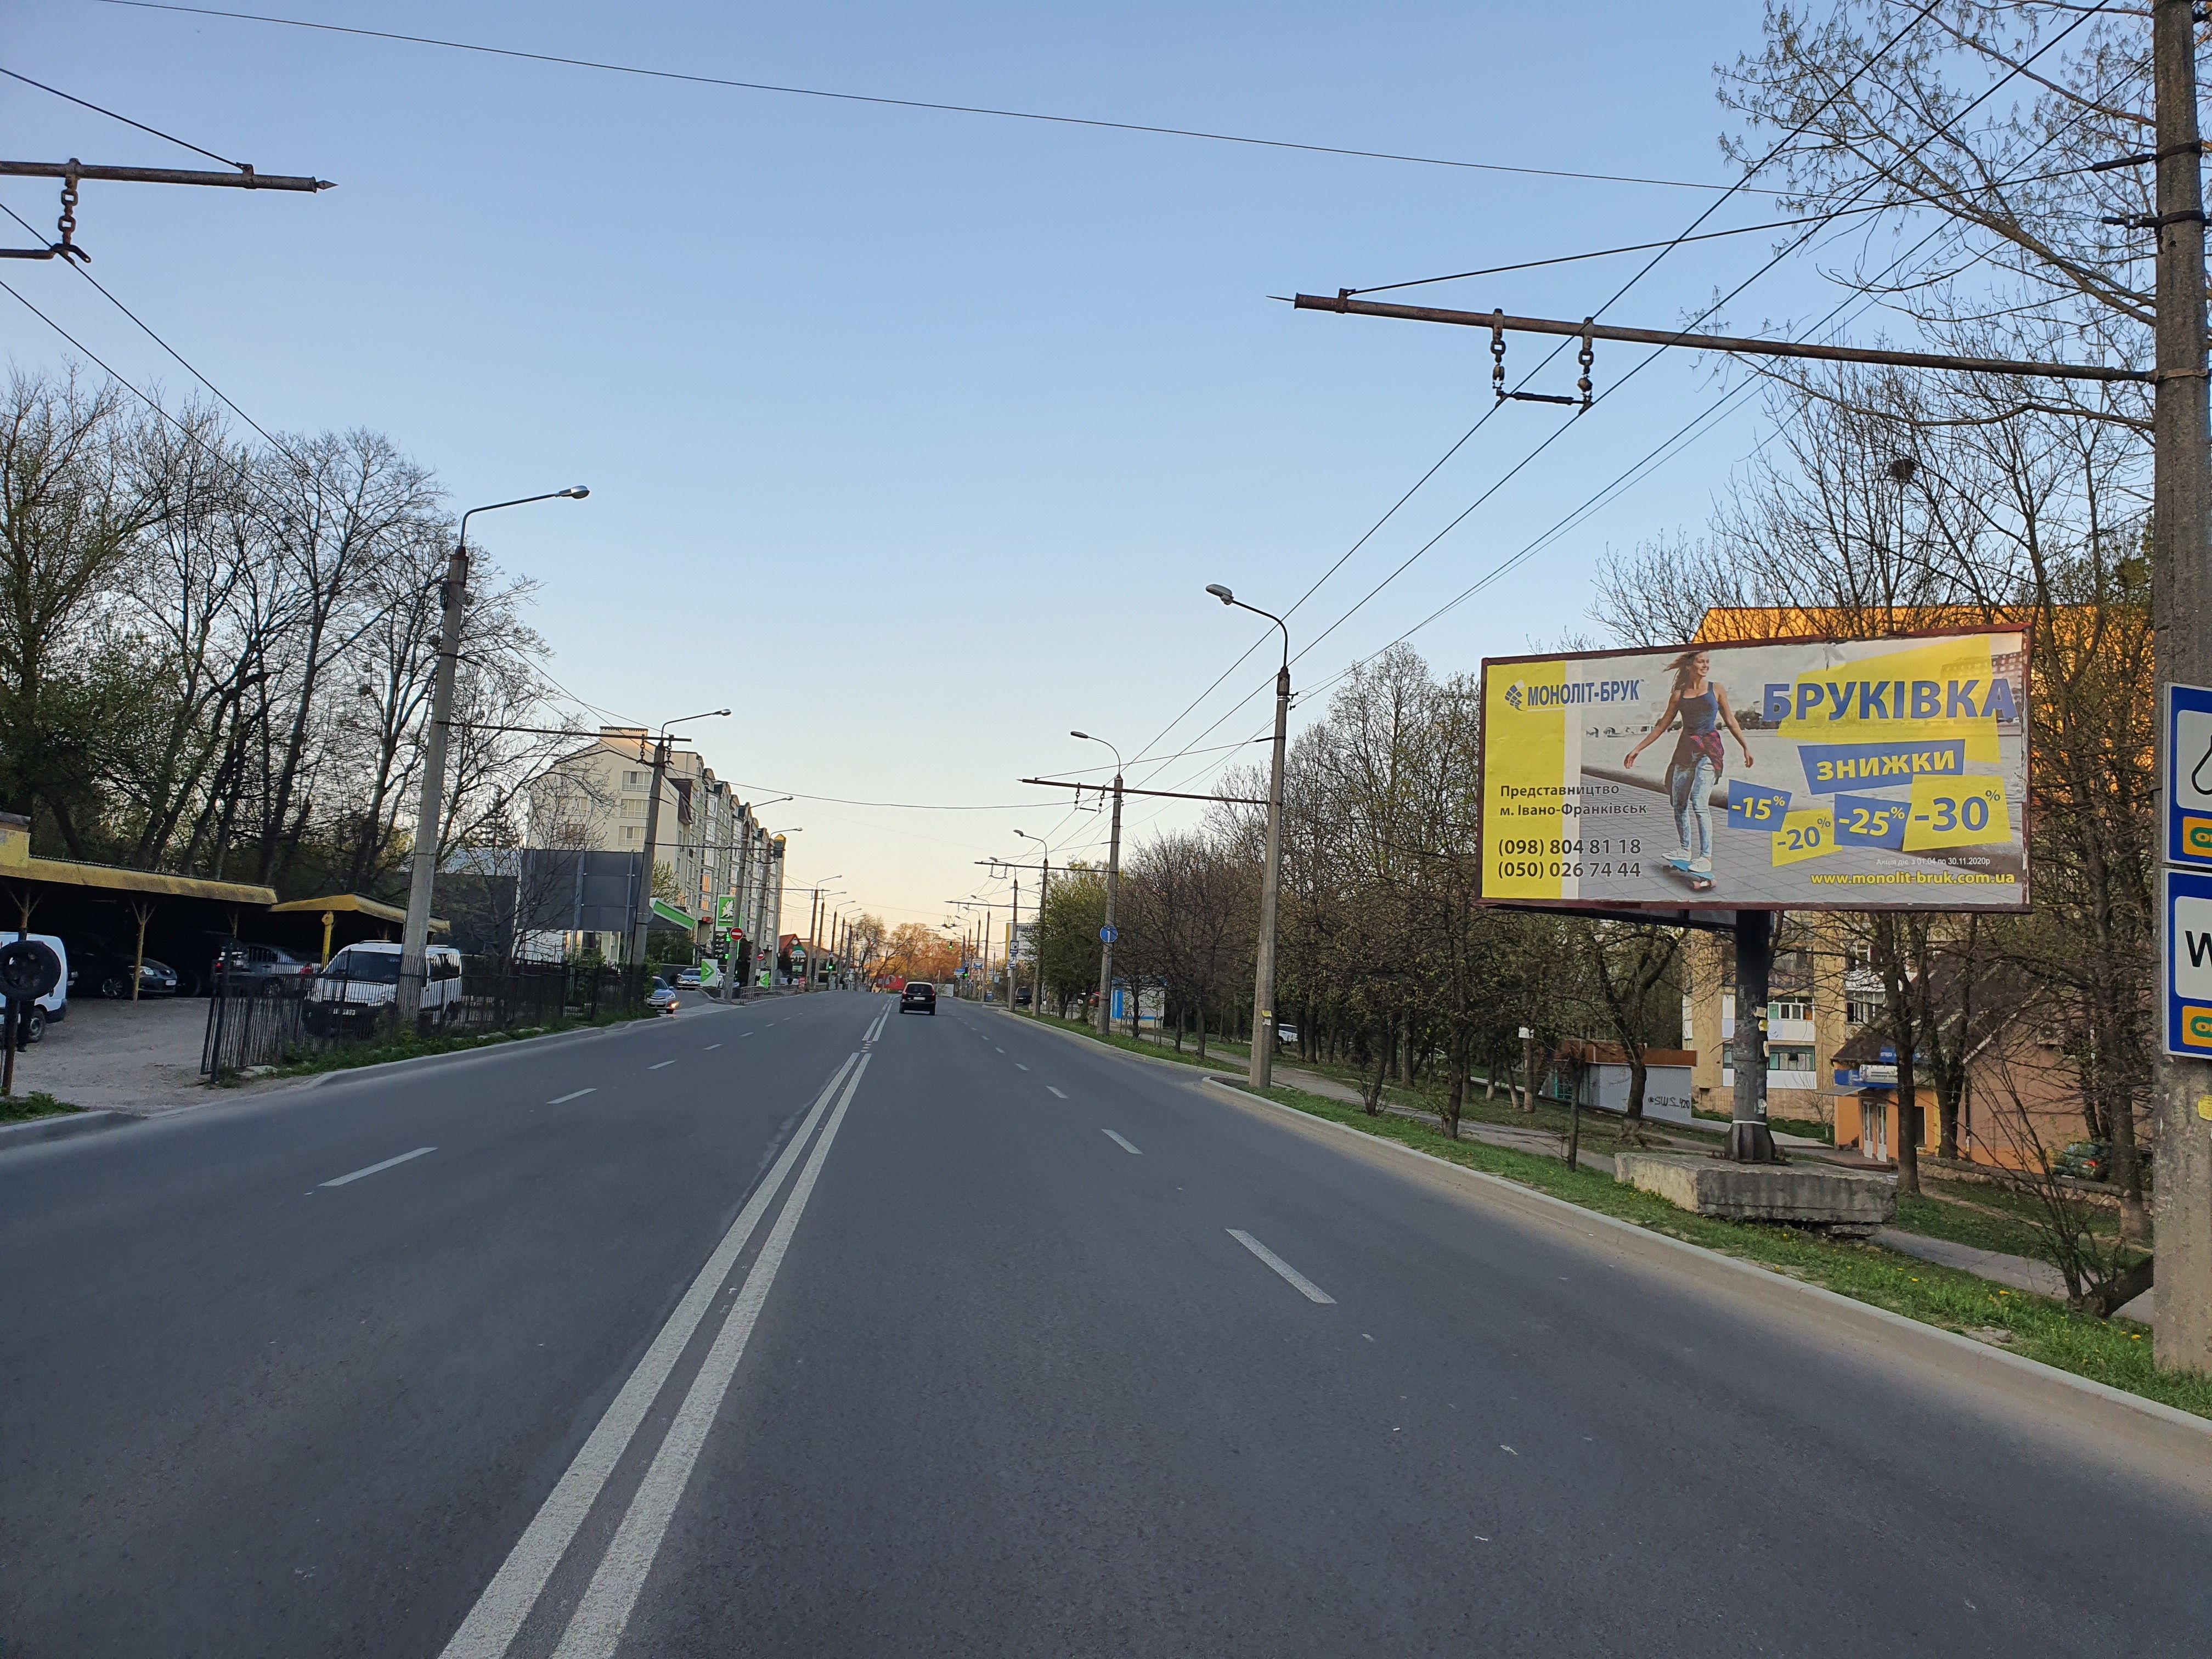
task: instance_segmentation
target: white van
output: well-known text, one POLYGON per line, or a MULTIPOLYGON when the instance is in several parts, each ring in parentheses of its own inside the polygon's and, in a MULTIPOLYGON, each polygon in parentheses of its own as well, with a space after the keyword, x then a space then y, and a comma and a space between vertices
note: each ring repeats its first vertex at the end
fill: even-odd
MULTIPOLYGON (((342 948, 318 973, 304 995, 301 1022, 311 1035, 334 1036, 363 1025, 391 1006, 397 996, 403 947, 394 941, 364 941, 342 948)), ((461 953, 449 945, 430 945, 427 952, 427 977, 421 1000, 421 1024, 429 1030, 448 1025, 458 1015, 463 994, 461 953)))
MULTIPOLYGON (((62 939, 57 936, 9 931, 0 933, 0 946, 27 938, 31 942, 43 944, 53 951, 61 963, 61 975, 54 988, 34 1002, 25 1034, 26 1042, 37 1042, 42 1039, 46 1024, 60 1022, 67 1018, 67 1000, 70 978, 68 951, 62 939)), ((0 994, 0 1010, 5 1010, 8 999, 0 994)))

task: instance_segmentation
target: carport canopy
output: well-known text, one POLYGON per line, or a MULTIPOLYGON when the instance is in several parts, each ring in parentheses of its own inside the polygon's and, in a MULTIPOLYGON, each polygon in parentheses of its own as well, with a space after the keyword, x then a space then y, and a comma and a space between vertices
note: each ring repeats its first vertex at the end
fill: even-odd
POLYGON ((214 950, 213 940, 258 933, 254 923, 275 905, 276 894, 266 886, 34 856, 31 852, 28 821, 18 814, 0 813, 0 927, 55 934, 65 940, 106 940, 124 950, 167 959, 192 983, 214 950))
MULTIPOLYGON (((327 962, 334 949, 362 940, 397 939, 406 918, 403 908, 354 893, 349 892, 271 904, 270 915, 313 916, 320 920, 321 960, 327 962)), ((429 921, 429 931, 434 934, 451 933, 450 922, 434 915, 429 921)))

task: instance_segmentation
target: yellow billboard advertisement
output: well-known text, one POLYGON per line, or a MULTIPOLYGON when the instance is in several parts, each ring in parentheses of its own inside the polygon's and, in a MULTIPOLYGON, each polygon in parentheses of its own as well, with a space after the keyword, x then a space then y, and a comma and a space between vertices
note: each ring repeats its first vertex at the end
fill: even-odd
POLYGON ((2017 629, 1847 640, 1801 640, 1486 659, 1483 664, 1481 853, 1485 901, 1587 908, 2012 910, 2027 907, 2026 639, 2017 629))

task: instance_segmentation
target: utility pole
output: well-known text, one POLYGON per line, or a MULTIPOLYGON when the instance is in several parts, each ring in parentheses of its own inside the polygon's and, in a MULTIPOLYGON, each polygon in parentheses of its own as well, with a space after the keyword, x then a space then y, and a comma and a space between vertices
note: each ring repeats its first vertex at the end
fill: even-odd
POLYGON ((1008 981, 1007 1010, 1011 1013, 1017 1006, 1018 943, 1019 897, 1018 874, 1012 877, 1012 893, 1008 935, 1008 948, 1006 959, 1008 981))
MULTIPOLYGON (((646 941, 650 930, 654 897, 656 838, 671 741, 664 728, 653 750, 648 802, 645 826, 641 870, 627 952, 630 965, 642 964, 646 960, 646 941)), ((646 758, 641 738, 640 760, 646 758)))
POLYGON ((1111 1035, 1112 951, 1117 931, 1116 925, 1120 848, 1125 765, 1117 746, 1107 740, 1079 731, 1071 731, 1070 735, 1082 740, 1098 742, 1115 755, 1109 863, 1105 897, 1105 921, 1101 931, 1101 958, 1097 1025, 1101 1035, 1111 1035))
POLYGON ((1244 609, 1271 621, 1282 631, 1283 653, 1277 680, 1265 862, 1262 877, 1259 933, 1255 953, 1254 1015, 1248 1081, 1252 1088, 1263 1091, 1271 1085, 1273 1057, 1276 1044, 1275 1009, 1276 957, 1282 842, 1282 803, 1288 713, 1291 701, 1290 640, 1285 619, 1238 599, 1226 586, 1212 583, 1205 590, 1226 605, 1244 609))
POLYGON ((816 970, 817 939, 820 902, 820 888, 811 890, 803 989, 811 993, 816 970))
POLYGON ((1104 915, 1105 920, 1102 933, 1098 1027, 1102 1035, 1111 1034, 1112 959, 1116 931, 1119 866, 1123 781, 1117 754, 1117 769, 1113 783, 1113 799, 1104 915))
MULTIPOLYGON (((2205 222, 2201 182, 2192 6, 2188 0, 2155 0, 2152 15, 2156 145, 2156 235, 2154 590, 2154 653, 2161 682, 2212 685, 2212 393, 2208 392, 2206 349, 2205 222)), ((2155 1274, 2153 1288, 2154 1362, 2162 1368, 2212 1373, 2212 1061, 2160 1054, 2154 1058, 2153 1110, 2158 1171, 2154 1198, 2155 1274)), ((2163 751, 2158 756, 2162 785, 2186 758, 2163 751)), ((2164 903, 2160 905, 2159 951, 2169 949, 2164 903)), ((2166 721, 2156 722, 2160 751, 2167 745, 2166 721)))
MULTIPOLYGON (((441 590, 441 618, 429 725, 426 735, 406 915, 403 925, 400 974, 393 1000, 402 1034, 411 1031, 419 1015, 425 978, 428 938, 437 862, 444 778, 460 639, 465 612, 469 560, 465 538, 468 521, 476 514, 554 499, 585 499, 590 491, 580 485, 557 491, 472 508, 462 514, 441 590)), ((26 165, 0 163, 0 173, 10 166, 26 165)))
MULTIPOLYGON (((669 730, 674 726, 703 719, 728 716, 732 710, 726 708, 692 714, 664 722, 655 744, 645 833, 641 891, 634 916, 629 952, 632 964, 641 964, 646 959, 645 945, 652 919, 657 834, 662 795, 672 742, 669 730)), ((641 760, 645 758, 641 743, 641 760)))
POLYGON ((1049 862, 1047 854, 1042 857, 1038 900, 1033 940, 1033 987, 1032 1020, 1041 1021, 1043 1015, 1043 912, 1048 903, 1049 862))

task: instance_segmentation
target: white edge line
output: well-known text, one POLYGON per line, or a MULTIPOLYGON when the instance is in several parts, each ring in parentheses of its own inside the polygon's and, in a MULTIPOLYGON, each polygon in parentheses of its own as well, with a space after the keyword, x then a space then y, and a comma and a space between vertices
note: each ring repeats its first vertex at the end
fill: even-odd
POLYGON ((651 1064, 647 1069, 662 1069, 675 1063, 673 1059, 651 1064))
POLYGON ((1252 1236, 1243 1230, 1231 1228, 1224 1231, 1312 1302, 1322 1304, 1334 1304, 1334 1299, 1252 1236))
POLYGON ((611 1659, 732 1381, 869 1059, 861 1055, 744 1283, 656 1453, 555 1652, 554 1659, 611 1659))
POLYGON ((1060 1098, 1065 1099, 1069 1097, 1056 1086, 1047 1085, 1049 1092, 1060 1098))
POLYGON ((2212 1438, 2212 1420, 1836 1292, 1553 1196, 1506 1178, 1460 1164, 1382 1136, 1372 1135, 1254 1093, 1234 1084, 1209 1075, 1202 1078, 1251 1103, 1310 1125, 1354 1138, 1363 1146, 1392 1151, 1422 1160, 1516 1200, 1553 1212, 1555 1218, 1604 1228, 1742 1276, 1768 1288, 1826 1303, 1835 1310, 1859 1316, 1947 1346, 1962 1360, 1966 1357, 2013 1369, 2046 1383, 2056 1383, 2173 1426, 2212 1438))
POLYGON ((1133 1155, 1141 1155, 1140 1150, 1121 1135, 1110 1128, 1102 1129, 1102 1133, 1113 1140, 1125 1151, 1133 1155))
POLYGON ((559 1104, 567 1103, 596 1091, 596 1085, 579 1089, 554 1098, 548 1104, 559 1104))
POLYGON ((319 1183, 324 1188, 340 1187, 435 1151, 435 1146, 423 1146, 319 1183))
POLYGON ((653 1343, 441 1655, 441 1659, 502 1659, 654 1400, 714 1301, 716 1292, 748 1243, 855 1060, 849 1054, 830 1080, 766 1179, 757 1187, 653 1343))

